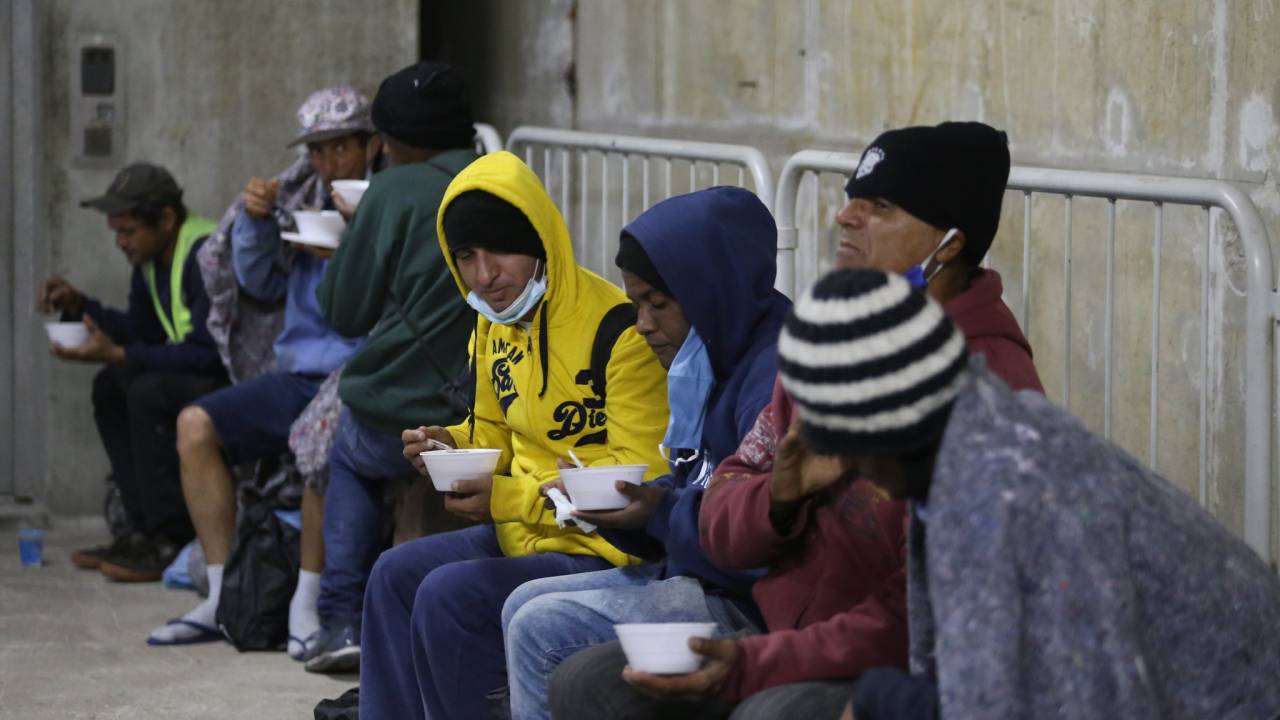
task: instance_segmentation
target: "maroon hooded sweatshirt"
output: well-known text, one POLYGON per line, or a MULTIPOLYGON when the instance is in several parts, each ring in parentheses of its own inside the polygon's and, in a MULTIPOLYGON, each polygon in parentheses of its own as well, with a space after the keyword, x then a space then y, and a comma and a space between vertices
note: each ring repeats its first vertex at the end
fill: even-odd
MULTIPOLYGON (((852 680, 871 667, 891 666, 906 670, 908 656, 905 569, 906 503, 891 499, 865 479, 840 483, 829 491, 804 500, 786 533, 781 535, 769 518, 769 484, 775 447, 791 425, 796 414, 794 402, 776 381, 771 401, 735 453, 720 464, 702 502, 699 520, 701 542, 711 560, 727 568, 768 567, 768 573, 754 584, 752 593, 770 632, 739 640, 740 656, 721 689, 721 697, 734 703, 767 688, 794 682, 822 680, 852 680)), ((969 351, 984 355, 989 368, 1013 388, 1043 391, 1032 361, 1031 348, 1002 299, 1002 282, 996 271, 977 271, 968 290, 945 304, 944 309, 966 338, 969 351)))

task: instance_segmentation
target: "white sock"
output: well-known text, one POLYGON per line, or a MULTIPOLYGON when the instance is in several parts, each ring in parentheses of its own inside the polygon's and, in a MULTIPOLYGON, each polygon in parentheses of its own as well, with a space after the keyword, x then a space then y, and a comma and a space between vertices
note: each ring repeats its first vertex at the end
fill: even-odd
POLYGON ((290 602, 289 613, 289 638, 287 651, 290 657, 296 660, 301 660, 306 648, 303 643, 311 638, 314 633, 320 629, 320 623, 317 611, 317 602, 320 590, 320 573, 300 569, 295 591, 290 602))
MULTIPOLYGON (((209 582, 209 596, 193 609, 180 618, 208 628, 216 628, 216 614, 220 595, 224 564, 208 565, 206 569, 209 582)), ((171 643, 196 637, 201 634, 201 630, 182 623, 168 623, 153 630, 148 638, 159 643, 171 643)))

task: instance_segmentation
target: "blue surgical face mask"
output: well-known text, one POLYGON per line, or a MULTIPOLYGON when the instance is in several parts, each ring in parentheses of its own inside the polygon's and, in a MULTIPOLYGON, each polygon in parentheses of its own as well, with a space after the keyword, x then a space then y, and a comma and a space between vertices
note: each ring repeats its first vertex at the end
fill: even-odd
POLYGON ((925 289, 930 281, 943 267, 943 263, 939 263, 932 273, 927 278, 924 272, 934 257, 951 239, 959 231, 953 228, 948 230, 935 249, 919 264, 906 272, 905 276, 911 286, 917 289, 925 289))
POLYGON ((536 263, 533 275, 528 281, 524 290, 508 307, 501 311, 495 311, 473 290, 469 292, 466 298, 467 304, 491 322, 504 325, 511 325, 519 321, 535 307, 545 294, 547 288, 546 273, 539 273, 539 264, 536 263))
POLYGON ((691 326, 688 334, 676 355, 667 373, 669 416, 668 429, 659 450, 669 462, 675 465, 691 462, 697 458, 701 443, 707 402, 715 382, 713 371, 705 345, 695 329, 691 326), (694 450, 694 455, 673 460, 670 451, 678 449, 694 450))

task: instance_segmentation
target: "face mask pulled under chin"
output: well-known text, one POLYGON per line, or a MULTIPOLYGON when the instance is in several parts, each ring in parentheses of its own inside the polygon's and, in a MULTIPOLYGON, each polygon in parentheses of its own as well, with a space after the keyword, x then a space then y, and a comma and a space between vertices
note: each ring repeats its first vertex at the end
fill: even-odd
POLYGON ((929 282, 942 270, 944 263, 940 262, 929 276, 925 277, 925 270, 936 255, 958 233, 958 229, 950 228, 932 252, 919 264, 913 267, 905 273, 905 277, 913 288, 922 290, 927 288, 929 282))
POLYGON ((493 310, 491 306, 473 290, 469 292, 466 298, 467 304, 491 322, 503 325, 511 325, 519 321, 533 309, 544 296, 547 288, 546 272, 539 272, 542 265, 540 260, 535 266, 534 271, 521 294, 506 308, 501 311, 493 310))

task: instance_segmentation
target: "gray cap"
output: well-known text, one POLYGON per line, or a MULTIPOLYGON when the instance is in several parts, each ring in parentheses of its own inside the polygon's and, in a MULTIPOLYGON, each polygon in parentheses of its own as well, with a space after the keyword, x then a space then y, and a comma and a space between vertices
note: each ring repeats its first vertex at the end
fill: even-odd
POLYGON ((136 163, 126 167, 119 172, 103 195, 81 201, 80 207, 91 207, 110 215, 125 213, 146 204, 180 203, 183 192, 169 172, 161 166, 146 163, 136 163))
POLYGON ((374 130, 370 117, 369 99, 350 85, 338 85, 319 90, 311 94, 298 109, 297 118, 302 131, 287 147, 292 147, 298 144, 316 142, 361 132, 373 134, 374 130))

